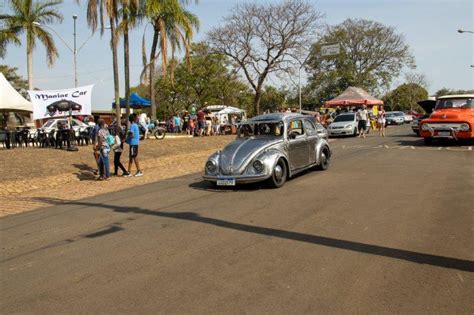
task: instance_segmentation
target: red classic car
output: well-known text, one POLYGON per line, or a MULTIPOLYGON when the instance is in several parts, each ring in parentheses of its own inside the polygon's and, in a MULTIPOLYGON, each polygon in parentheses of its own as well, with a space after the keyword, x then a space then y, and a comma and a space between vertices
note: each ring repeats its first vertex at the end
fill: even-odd
POLYGON ((465 94, 463 95, 450 95, 438 97, 435 108, 430 117, 421 121, 420 130, 420 135, 424 138, 425 144, 431 144, 434 139, 452 139, 456 140, 469 139, 474 139, 474 94, 465 94))

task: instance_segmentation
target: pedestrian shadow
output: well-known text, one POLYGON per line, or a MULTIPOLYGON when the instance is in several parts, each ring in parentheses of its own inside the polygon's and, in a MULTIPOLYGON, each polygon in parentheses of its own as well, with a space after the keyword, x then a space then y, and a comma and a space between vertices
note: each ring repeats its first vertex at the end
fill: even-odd
POLYGON ((96 178, 95 172, 96 170, 90 166, 84 163, 80 163, 82 164, 71 164, 79 171, 73 174, 77 175, 76 176, 80 181, 95 180, 96 178))
MULTIPOLYGON (((119 213, 125 213, 145 215, 194 222, 242 232, 307 243, 315 245, 389 258, 420 264, 469 272, 474 272, 474 261, 451 257, 428 254, 419 252, 370 244, 359 242, 316 235, 266 227, 257 226, 233 222, 211 217, 206 217, 194 212, 167 212, 164 207, 153 210, 137 207, 132 207, 81 201, 72 201, 67 204, 77 205, 85 207, 94 207, 106 209, 119 213)), ((64 204, 63 201, 47 198, 37 198, 44 202, 64 204)), ((182 201, 175 204, 167 206, 168 209, 172 207, 181 205, 182 201)))

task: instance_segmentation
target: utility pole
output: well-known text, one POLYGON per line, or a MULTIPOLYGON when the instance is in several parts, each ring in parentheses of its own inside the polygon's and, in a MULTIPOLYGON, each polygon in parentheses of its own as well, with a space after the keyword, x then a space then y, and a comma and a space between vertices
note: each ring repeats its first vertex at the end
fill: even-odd
POLYGON ((74 28, 73 35, 74 39, 73 54, 74 62, 73 60, 74 66, 74 86, 76 87, 78 86, 77 69, 77 55, 76 36, 76 25, 77 15, 74 14, 73 17, 73 22, 74 28))

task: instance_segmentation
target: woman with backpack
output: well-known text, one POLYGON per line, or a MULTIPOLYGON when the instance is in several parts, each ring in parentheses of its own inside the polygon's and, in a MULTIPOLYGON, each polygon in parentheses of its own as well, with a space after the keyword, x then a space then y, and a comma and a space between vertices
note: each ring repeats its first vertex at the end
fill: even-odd
POLYGON ((114 138, 115 142, 112 148, 114 152, 114 176, 118 176, 118 169, 119 167, 122 171, 122 176, 128 176, 129 174, 125 168, 122 164, 120 160, 122 152, 123 152, 123 147, 124 135, 120 126, 116 125, 114 129, 114 134, 115 134, 114 138))
POLYGON ((99 129, 97 135, 97 141, 96 146, 99 153, 99 176, 98 180, 110 180, 110 168, 109 155, 111 146, 115 143, 114 137, 109 134, 108 128, 103 119, 100 119, 98 123, 99 129))

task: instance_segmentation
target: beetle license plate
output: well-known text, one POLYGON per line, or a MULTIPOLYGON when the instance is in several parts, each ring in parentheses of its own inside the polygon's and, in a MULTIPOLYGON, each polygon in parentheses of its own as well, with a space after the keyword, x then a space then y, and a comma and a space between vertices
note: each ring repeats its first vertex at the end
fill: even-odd
POLYGON ((223 178, 218 178, 217 182, 217 186, 235 186, 235 178, 231 177, 221 177, 223 178))
POLYGON ((444 136, 448 137, 452 135, 451 134, 449 131, 439 131, 438 134, 438 136, 444 136))

